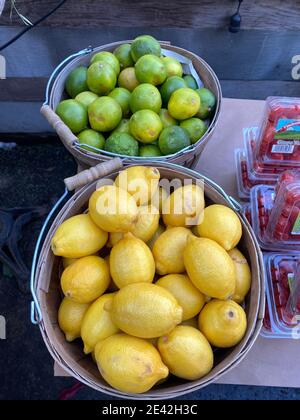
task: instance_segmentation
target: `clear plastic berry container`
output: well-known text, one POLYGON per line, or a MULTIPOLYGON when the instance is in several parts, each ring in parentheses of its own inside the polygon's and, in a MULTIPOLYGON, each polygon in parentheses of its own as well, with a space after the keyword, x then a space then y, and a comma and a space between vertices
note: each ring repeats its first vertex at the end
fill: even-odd
POLYGON ((238 195, 240 199, 245 201, 250 199, 250 191, 252 187, 258 185, 262 184, 273 185, 276 183, 276 180, 269 180, 268 177, 264 178, 262 177, 256 178, 254 173, 250 178, 249 175, 249 164, 246 151, 242 149, 235 149, 235 159, 236 169, 237 185, 238 195))
POLYGON ((300 324, 300 260, 298 260, 296 269, 295 276, 290 276, 289 280, 290 294, 284 314, 285 319, 293 324, 300 324))
POLYGON ((299 265, 300 254, 269 253, 264 255, 266 270, 266 294, 269 314, 264 323, 266 331, 269 327, 269 333, 276 334, 281 338, 291 338, 300 339, 300 295, 297 294, 300 279, 298 274, 300 274, 299 265))
POLYGON ((261 162, 255 158, 255 152, 257 145, 258 127, 252 127, 243 129, 244 147, 245 145, 247 164, 247 168, 248 176, 249 180, 257 184, 267 184, 274 185, 277 181, 280 174, 284 171, 291 168, 290 166, 278 165, 278 163, 273 165, 265 165, 261 162))
POLYGON ((247 171, 247 164, 246 155, 243 149, 235 149, 235 155, 236 173, 237 185, 238 195, 240 199, 245 200, 249 200, 250 196, 250 190, 252 186, 253 186, 251 181, 249 179, 247 171))
POLYGON ((269 216, 269 220, 265 235, 267 241, 272 242, 280 242, 283 247, 288 246, 293 246, 300 251, 300 175, 298 171, 289 171, 281 176, 279 181, 274 190, 275 195, 274 200, 273 207, 269 216))
POLYGON ((243 213, 246 218, 251 226, 252 226, 252 220, 251 211, 251 207, 250 203, 248 203, 243 206, 243 213))
POLYGON ((254 159, 265 167, 272 166, 282 166, 286 167, 295 166, 300 167, 300 98, 276 97, 267 97, 265 110, 254 151, 254 159))
POLYGON ((265 250, 275 251, 274 250, 282 251, 282 246, 275 243, 270 242, 266 236, 266 231, 271 211, 272 210, 275 196, 275 186, 259 185, 251 188, 250 202, 252 227, 255 233, 260 246, 265 250))
POLYGON ((266 301, 265 308, 265 313, 263 321, 263 325, 261 331, 261 336, 265 338, 272 339, 285 338, 282 334, 277 331, 273 331, 272 328, 269 308, 268 301, 266 301))
POLYGON ((285 250, 289 252, 300 251, 300 170, 289 170, 281 174, 277 183, 275 186, 267 185, 259 185, 252 188, 250 197, 251 207, 252 226, 256 234, 261 247, 266 250, 273 251, 283 251, 285 250))

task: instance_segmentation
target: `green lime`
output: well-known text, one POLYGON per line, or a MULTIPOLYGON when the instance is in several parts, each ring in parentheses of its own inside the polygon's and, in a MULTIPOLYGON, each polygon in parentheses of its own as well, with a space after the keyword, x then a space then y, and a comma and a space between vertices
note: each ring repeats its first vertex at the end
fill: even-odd
POLYGON ((61 101, 58 105, 56 109, 57 114, 65 124, 69 127, 72 132, 76 134, 80 132, 85 129, 88 125, 88 117, 86 108, 80 103, 73 99, 66 99, 68 100, 61 101))
POLYGON ((184 81, 181 77, 175 76, 174 76, 167 78, 167 79, 163 84, 160 89, 160 91, 162 98, 164 104, 167 105, 172 94, 172 93, 181 88, 186 88, 186 85, 184 81))
POLYGON ((162 105, 162 101, 160 93, 158 89, 154 86, 145 82, 144 84, 141 84, 135 88, 131 95, 130 102, 130 108, 133 114, 138 111, 145 109, 149 109, 157 113, 158 113, 162 105))
POLYGON ((139 36, 132 42, 131 49, 131 55, 135 63, 136 62, 137 62, 139 58, 145 55, 150 54, 160 57, 161 55, 161 48, 159 42, 153 37, 149 35, 141 35, 143 36, 139 36))
POLYGON ((68 76, 65 83, 65 87, 66 91, 71 98, 75 98, 75 96, 84 91, 88 90, 87 81, 87 68, 83 66, 80 66, 71 71, 68 76))
POLYGON ((158 146, 156 145, 148 144, 150 145, 144 145, 140 147, 140 153, 139 155, 143 157, 149 157, 162 156, 162 154, 158 146))
POLYGON ((107 96, 104 96, 97 99, 88 107, 88 111, 89 121, 92 129, 97 130, 95 131, 105 132, 113 130, 120 122, 122 117, 122 111, 121 107, 118 102, 114 99, 107 96))
POLYGON ((201 103, 200 106, 197 116, 198 117, 202 119, 206 119, 212 117, 216 104, 216 98, 214 94, 209 89, 205 88, 201 88, 196 90, 196 91, 200 98, 201 103))
POLYGON ((204 121, 198 118, 191 118, 186 120, 185 120, 180 123, 180 127, 184 128, 187 132, 191 141, 191 143, 194 143, 198 141, 204 134, 207 130, 207 126, 204 121))
POLYGON ((139 146, 137 141, 130 135, 126 133, 115 132, 110 135, 105 144, 105 150, 114 153, 130 156, 138 156, 139 152, 139 146))
POLYGON ((162 58, 162 61, 165 67, 167 73, 167 77, 178 76, 178 77, 182 77, 183 71, 181 63, 176 59, 172 57, 167 56, 162 58))
POLYGON ((137 80, 136 75, 135 68, 133 67, 128 67, 121 71, 120 75, 119 73, 118 84, 119 86, 125 88, 131 92, 139 85, 139 81, 137 80))
POLYGON ((193 90, 189 88, 182 88, 177 90, 172 94, 168 104, 168 110, 170 115, 174 118, 178 120, 184 120, 195 116, 199 109, 200 105, 200 99, 197 93, 193 90))
POLYGON ((80 93, 75 97, 75 100, 79 102, 87 109, 90 104, 99 97, 94 93, 89 91, 85 91, 80 93))
POLYGON ((96 62, 105 62, 109 64, 114 70, 117 76, 119 75, 120 71, 120 66, 119 62, 117 58, 113 53, 105 51, 101 51, 103 52, 99 52, 94 55, 91 60, 91 64, 95 63, 96 62))
POLYGON ((90 65, 87 72, 87 84, 90 90, 95 93, 99 95, 106 95, 113 90, 116 84, 117 79, 116 74, 114 70, 111 65, 107 63, 102 61, 98 61, 90 65))
POLYGON ((158 137, 163 128, 162 123, 158 115, 154 112, 150 110, 140 110, 133 114, 130 120, 130 132, 135 138, 143 143, 151 143, 155 141, 158 137))
POLYGON ((198 85, 194 77, 190 75, 187 75, 183 77, 183 78, 185 82, 187 87, 194 90, 198 89, 198 85))
POLYGON ((120 68, 123 69, 127 68, 128 67, 134 66, 134 62, 131 55, 131 45, 129 44, 123 44, 114 50, 114 54, 118 60, 120 64, 120 68))
MULTIPOLYGON (((103 135, 91 129, 87 129, 83 131, 78 135, 79 143, 88 145, 98 149, 103 149, 105 144, 105 139, 103 135)), ((96 152, 98 152, 87 146, 81 146, 81 148, 92 151, 96 152)))
POLYGON ((178 125, 178 122, 172 117, 170 115, 167 109, 163 109, 163 107, 159 112, 159 116, 162 122, 164 128, 171 126, 178 125))
POLYGON ((135 67, 136 77, 140 83, 149 83, 156 86, 161 84, 166 80, 167 74, 163 63, 161 59, 154 55, 148 54, 143 56, 136 62, 135 67))
POLYGON ((177 152, 190 145, 190 140, 188 135, 186 131, 182 128, 178 126, 172 126, 164 129, 161 133, 159 139, 159 147, 163 155, 173 154, 177 152))
POLYGON ((124 88, 118 87, 119 88, 115 88, 112 92, 110 92, 108 96, 115 99, 119 104, 121 106, 122 110, 123 117, 129 116, 130 112, 130 102, 131 94, 128 90, 124 88))
POLYGON ((114 133, 125 133, 130 134, 129 124, 129 120, 125 118, 122 118, 119 125, 111 132, 114 133))

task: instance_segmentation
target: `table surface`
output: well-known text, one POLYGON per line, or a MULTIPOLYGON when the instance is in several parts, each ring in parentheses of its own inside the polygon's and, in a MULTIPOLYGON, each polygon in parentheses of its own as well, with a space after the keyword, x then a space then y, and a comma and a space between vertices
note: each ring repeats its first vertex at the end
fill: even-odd
MULTIPOLYGON (((242 132, 243 128, 258 125, 260 121, 265 101, 234 99, 228 99, 223 99, 223 105, 218 126, 213 136, 206 147, 198 163, 197 170, 208 176, 224 188, 226 192, 238 199, 237 193, 234 156, 234 149, 243 147, 243 141, 242 132)), ((259 337, 257 341, 244 360, 235 368, 221 378, 217 383, 230 384, 289 387, 300 387, 300 367, 299 348, 300 342, 296 340, 276 340, 259 337)), ((55 376, 66 376, 66 374, 59 366, 55 365, 54 370, 55 376)))

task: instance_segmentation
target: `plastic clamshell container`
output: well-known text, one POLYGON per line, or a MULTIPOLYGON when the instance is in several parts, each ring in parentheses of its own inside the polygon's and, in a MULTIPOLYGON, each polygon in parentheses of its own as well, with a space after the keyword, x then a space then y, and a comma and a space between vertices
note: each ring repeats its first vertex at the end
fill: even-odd
POLYGON ((250 196, 250 190, 252 186, 252 184, 248 177, 247 170, 247 163, 245 151, 242 149, 235 149, 235 159, 236 171, 237 187, 238 195, 241 200, 249 200, 250 196))
POLYGON ((288 337, 284 337, 280 332, 272 330, 272 328, 269 310, 269 306, 267 301, 266 300, 265 313, 265 314, 263 322, 263 327, 262 327, 260 335, 265 338, 269 339, 273 339, 290 338, 288 337))
POLYGON ((251 182, 258 184, 267 184, 274 185, 277 181, 280 174, 284 171, 291 168, 290 167, 279 165, 267 165, 267 166, 256 160, 254 155, 257 143, 258 127, 252 127, 243 129, 243 134, 244 144, 246 152, 247 166, 248 177, 251 182))
MULTIPOLYGON (((269 321, 267 316, 263 335, 275 338, 287 338, 300 339, 300 316, 298 310, 298 306, 293 311, 290 305, 292 285, 292 281, 294 285, 297 283, 296 274, 299 263, 300 254, 266 253, 264 256, 266 271, 266 293, 268 308, 269 321)), ((300 304, 299 300, 296 305, 300 304)), ((295 296, 293 291, 293 298, 295 296)))
POLYGON ((289 323, 291 319, 292 323, 300 323, 300 260, 298 260, 296 268, 295 276, 290 276, 289 280, 290 294, 284 314, 285 319, 287 319, 289 323))
POLYGON ((300 98, 276 97, 267 97, 264 114, 260 128, 254 152, 254 156, 255 160, 261 163, 265 166, 269 165, 274 166, 295 166, 300 167, 300 98))
POLYGON ((252 222, 251 207, 250 203, 248 203, 243 206, 243 213, 244 215, 247 219, 250 225, 252 226, 252 222))
MULTIPOLYGON (((251 211, 252 227, 256 235, 261 248, 268 251, 291 252, 300 252, 300 240, 297 241, 298 235, 295 235, 295 239, 287 240, 283 236, 270 235, 270 231, 275 228, 274 221, 276 216, 272 216, 272 221, 270 221, 271 217, 273 211, 277 212, 274 208, 274 204, 276 195, 275 190, 275 186, 259 185, 252 188, 250 197, 251 207, 251 211)), ((281 227, 279 225, 276 230, 277 233, 281 227)), ((286 224, 286 229, 291 224, 286 224)), ((297 225, 300 222, 294 221, 297 225)))
POLYGON ((300 174, 298 171, 290 172, 283 173, 274 191, 275 196, 274 201, 265 235, 268 241, 273 242, 280 242, 283 247, 288 246, 294 246, 300 250, 300 174))
POLYGON ((256 177, 254 173, 250 178, 249 173, 249 163, 246 151, 243 149, 235 149, 235 159, 236 169, 237 185, 238 195, 241 200, 250 200, 250 191, 252 187, 262 184, 273 185, 276 183, 276 180, 269 180, 268 177, 264 178, 260 177, 256 177))

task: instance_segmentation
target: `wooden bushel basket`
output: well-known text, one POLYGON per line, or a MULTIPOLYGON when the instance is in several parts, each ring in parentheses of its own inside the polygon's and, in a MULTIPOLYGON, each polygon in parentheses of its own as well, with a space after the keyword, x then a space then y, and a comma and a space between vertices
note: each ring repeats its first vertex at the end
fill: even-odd
MULTIPOLYGON (((61 100, 66 99, 66 94, 64 90, 65 82, 68 75, 72 70, 80 65, 88 66, 92 55, 100 51, 108 51, 112 52, 119 46, 124 43, 130 43, 133 41, 124 41, 107 44, 93 49, 88 48, 77 53, 69 57, 65 60, 55 69, 50 78, 47 86, 45 102, 41 109, 41 112, 56 132, 67 149, 74 157, 77 161, 85 166, 93 166, 101 162, 109 160, 117 156, 108 152, 97 153, 80 148, 77 137, 71 131, 62 121, 54 111, 61 100)), ((215 130, 220 114, 222 94, 220 84, 216 75, 209 65, 202 59, 196 55, 182 48, 173 46, 166 42, 160 42, 164 51, 177 54, 191 61, 195 70, 205 87, 209 88, 214 94, 216 98, 216 107, 214 116, 207 131, 198 142, 173 155, 154 158, 159 162, 165 161, 175 163, 189 167, 195 167, 202 151, 215 130)), ((149 158, 141 157, 124 157, 117 155, 122 158, 125 164, 140 164, 150 160, 149 158)))
POLYGON ((59 212, 52 224, 42 245, 37 264, 33 263, 32 278, 32 288, 35 305, 35 316, 40 312, 41 318, 38 322, 43 338, 53 358, 68 373, 83 383, 101 392, 117 397, 132 399, 166 399, 171 398, 195 391, 212 383, 238 364, 246 355, 253 345, 260 332, 264 315, 264 267, 261 253, 253 232, 238 206, 221 188, 212 181, 198 173, 186 168, 168 163, 155 163, 161 174, 161 179, 181 179, 204 180, 206 203, 216 203, 225 205, 233 209, 240 219, 243 227, 243 234, 239 247, 246 256, 251 266, 252 278, 251 289, 245 301, 245 309, 248 321, 248 325, 246 335, 238 345, 230 349, 215 351, 215 366, 211 372, 200 380, 192 381, 186 381, 171 376, 166 382, 159 385, 144 394, 127 394, 116 390, 109 386, 101 377, 97 367, 90 356, 84 356, 82 343, 78 340, 72 343, 66 342, 65 337, 58 325, 57 313, 62 297, 60 289, 59 271, 62 258, 54 256, 50 248, 51 239, 59 225, 65 220, 74 215, 84 212, 87 208, 89 198, 96 188, 97 181, 101 178, 115 179, 122 166, 121 159, 116 159, 100 164, 64 181, 69 191, 77 188, 77 192, 69 199, 59 212))

